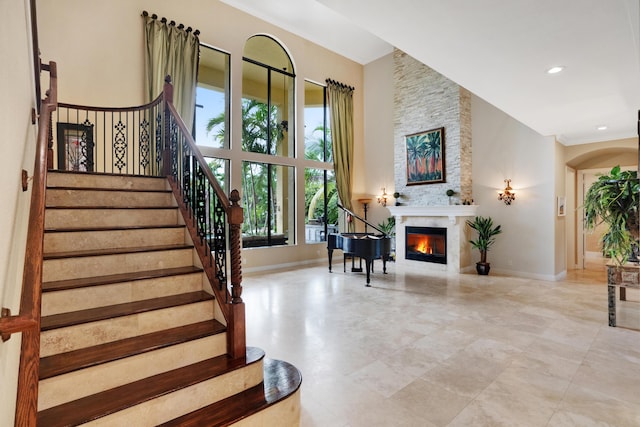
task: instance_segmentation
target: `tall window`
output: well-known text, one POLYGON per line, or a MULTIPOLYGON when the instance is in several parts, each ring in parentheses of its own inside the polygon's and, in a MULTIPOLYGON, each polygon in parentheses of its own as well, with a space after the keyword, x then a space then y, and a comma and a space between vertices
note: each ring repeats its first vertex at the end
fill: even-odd
POLYGON ((326 100, 326 87, 305 80, 304 136, 305 135, 304 153, 305 159, 314 162, 314 167, 305 167, 305 238, 308 243, 325 241, 328 233, 337 232, 338 212, 337 204, 338 200, 332 162, 332 152, 328 110, 326 100))
POLYGON ((194 139, 205 157, 210 168, 225 191, 229 192, 229 165, 230 161, 229 142, 229 94, 230 59, 228 54, 201 44, 196 93, 196 104, 194 124, 194 139))
POLYGON ((295 245, 295 170, 289 159, 295 156, 294 81, 293 65, 285 50, 272 38, 260 35, 250 38, 245 45, 243 63, 242 126, 242 149, 246 160, 242 162, 242 203, 245 208, 245 220, 243 224, 243 247, 286 245, 295 245))
POLYGON ((198 79, 196 91, 195 140, 199 146, 221 148, 229 148, 228 136, 229 104, 229 64, 230 60, 228 54, 203 45, 201 45, 201 52, 198 71, 198 79))

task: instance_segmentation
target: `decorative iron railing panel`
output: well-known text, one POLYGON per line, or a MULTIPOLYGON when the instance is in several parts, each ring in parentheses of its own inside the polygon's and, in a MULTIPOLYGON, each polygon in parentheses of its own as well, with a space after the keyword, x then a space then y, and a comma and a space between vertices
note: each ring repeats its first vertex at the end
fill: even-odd
POLYGON ((53 119, 53 136, 50 146, 56 153, 53 168, 57 170, 69 170, 83 172, 93 172, 155 176, 161 175, 162 119, 162 97, 144 106, 128 108, 99 108, 60 103, 53 119))
POLYGON ((186 135, 178 125, 177 120, 172 114, 167 114, 167 120, 169 121, 170 173, 181 192, 182 200, 192 213, 191 221, 196 230, 201 244, 207 244, 209 248, 209 266, 215 265, 216 276, 221 290, 226 289, 227 285, 227 256, 229 231, 226 216, 226 205, 218 195, 214 184, 210 179, 211 172, 205 162, 199 162, 193 145, 189 143, 190 136, 186 135))

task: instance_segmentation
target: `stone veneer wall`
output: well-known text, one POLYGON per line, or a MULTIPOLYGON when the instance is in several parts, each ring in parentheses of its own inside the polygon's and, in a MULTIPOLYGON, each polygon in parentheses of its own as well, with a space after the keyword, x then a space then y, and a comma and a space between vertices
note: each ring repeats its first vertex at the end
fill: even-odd
POLYGON ((395 191, 402 195, 399 201, 402 205, 419 206, 448 205, 450 200, 445 194, 448 189, 453 189, 457 194, 452 199, 452 203, 460 203, 464 200, 472 200, 471 96, 470 92, 400 50, 396 49, 394 53, 394 131, 395 191), (405 136, 444 126, 445 146, 445 183, 406 186, 406 159, 405 136))

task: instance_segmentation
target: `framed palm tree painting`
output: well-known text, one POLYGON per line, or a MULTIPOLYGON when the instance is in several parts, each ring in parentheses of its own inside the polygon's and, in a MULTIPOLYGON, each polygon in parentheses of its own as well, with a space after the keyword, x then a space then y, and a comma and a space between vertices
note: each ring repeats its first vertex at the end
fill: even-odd
POLYGON ((408 135, 405 137, 406 149, 406 161, 407 185, 439 183, 445 182, 445 166, 444 127, 439 128, 408 135))

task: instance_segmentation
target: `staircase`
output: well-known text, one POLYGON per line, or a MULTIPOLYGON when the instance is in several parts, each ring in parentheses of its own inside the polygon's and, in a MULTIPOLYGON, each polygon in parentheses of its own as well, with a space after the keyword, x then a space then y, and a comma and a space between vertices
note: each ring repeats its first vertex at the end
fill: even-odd
POLYGON ((47 181, 45 223, 40 361, 37 424, 41 426, 95 425, 170 426, 298 426, 300 415, 299 387, 302 379, 298 370, 286 362, 266 359, 263 350, 248 347, 244 360, 227 357, 226 326, 208 280, 201 267, 173 194, 165 178, 62 172, 49 171, 47 181))

